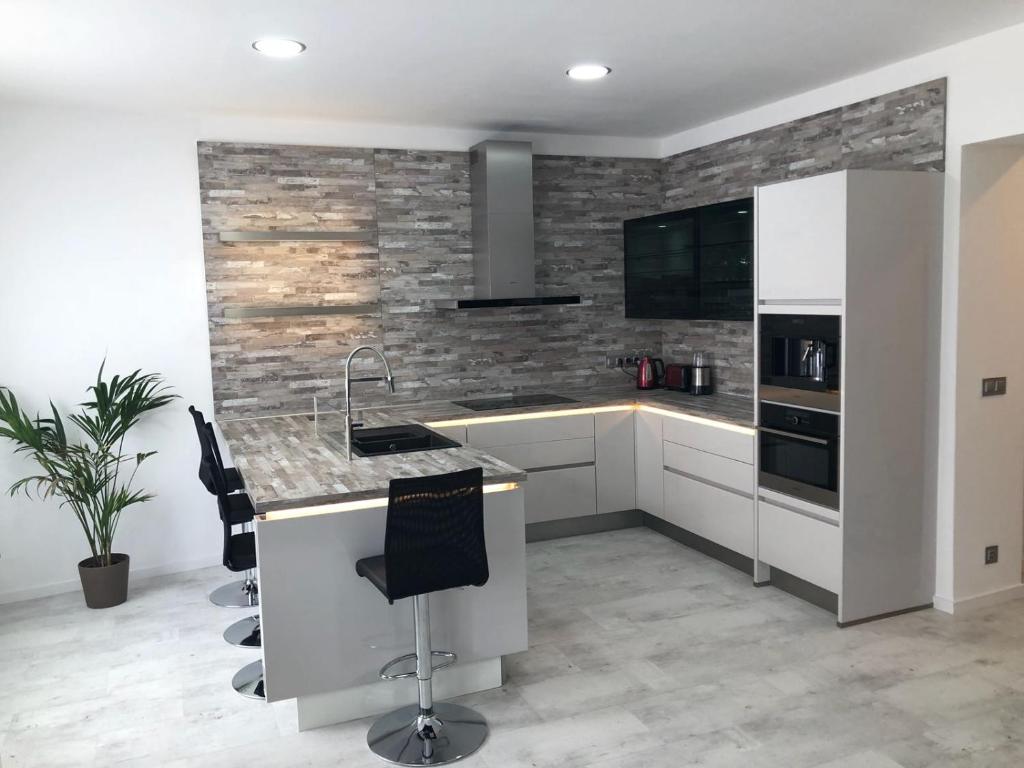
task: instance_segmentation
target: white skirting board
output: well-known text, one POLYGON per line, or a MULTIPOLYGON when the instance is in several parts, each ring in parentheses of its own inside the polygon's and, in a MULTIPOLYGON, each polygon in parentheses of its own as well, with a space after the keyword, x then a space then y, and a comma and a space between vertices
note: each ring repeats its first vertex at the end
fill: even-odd
MULTIPOLYGON (((334 692, 301 696, 296 698, 299 732, 383 713, 417 702, 417 682, 414 678, 392 681, 381 681, 334 692)), ((471 693, 500 687, 502 683, 502 671, 501 658, 493 658, 449 667, 433 677, 433 691, 435 702, 471 693)))
MULTIPOLYGON (((208 558, 167 563, 161 565, 138 568, 132 563, 130 568, 129 585, 129 600, 133 589, 149 580, 175 574, 212 567, 220 565, 220 553, 208 558)), ((77 579, 63 581, 26 589, 0 592, 0 605, 8 604, 73 592, 80 592, 82 583, 77 579)), ((225 569, 224 574, 225 583, 239 578, 225 569)), ((88 556, 87 551, 81 557, 88 556)))
POLYGON ((1018 584, 970 597, 953 600, 936 594, 933 599, 933 604, 936 609, 949 614, 957 615, 1014 600, 1024 598, 1024 584, 1018 584))

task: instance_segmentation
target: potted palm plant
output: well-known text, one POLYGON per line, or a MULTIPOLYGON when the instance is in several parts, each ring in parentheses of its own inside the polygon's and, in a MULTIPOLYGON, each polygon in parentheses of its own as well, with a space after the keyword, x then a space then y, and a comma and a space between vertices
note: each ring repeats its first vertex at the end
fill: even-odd
POLYGON ((143 374, 138 370, 127 376, 115 376, 109 381, 104 380, 104 363, 100 367, 95 384, 87 388, 92 399, 80 404, 80 412, 66 416, 84 439, 70 439, 61 415, 51 400, 49 417, 28 417, 9 388, 0 386, 0 435, 16 443, 15 452, 25 454, 35 460, 41 472, 16 481, 9 489, 11 496, 23 491, 31 497, 33 489, 40 498, 60 498, 62 506, 70 508, 83 529, 92 554, 78 564, 86 604, 91 608, 106 608, 123 603, 127 598, 129 555, 113 552, 113 540, 121 514, 126 508, 150 500, 154 495, 132 488, 136 473, 143 462, 156 452, 124 453, 125 436, 146 413, 162 407, 175 398, 158 374, 143 374))

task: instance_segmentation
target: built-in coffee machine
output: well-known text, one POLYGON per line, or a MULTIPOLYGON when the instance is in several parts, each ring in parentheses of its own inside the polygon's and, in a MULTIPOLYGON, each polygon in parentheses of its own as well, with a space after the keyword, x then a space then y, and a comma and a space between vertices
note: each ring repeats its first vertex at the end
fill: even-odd
POLYGON ((764 314, 760 316, 759 457, 759 481, 761 486, 823 506, 838 510, 840 431, 840 340, 841 318, 835 315, 782 315, 764 314))
POLYGON ((776 315, 766 314, 761 316, 760 357, 760 381, 762 398, 800 405, 815 403, 824 410, 839 412, 840 366, 840 317, 833 315, 776 315), (793 391, 822 393, 817 397, 800 396, 793 391))

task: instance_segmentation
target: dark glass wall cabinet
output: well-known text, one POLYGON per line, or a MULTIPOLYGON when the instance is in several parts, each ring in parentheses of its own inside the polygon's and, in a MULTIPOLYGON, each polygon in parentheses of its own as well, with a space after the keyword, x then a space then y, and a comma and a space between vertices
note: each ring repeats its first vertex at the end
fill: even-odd
POLYGON ((753 320, 753 197, 733 201, 624 221, 625 287, 625 316, 631 318, 753 320))

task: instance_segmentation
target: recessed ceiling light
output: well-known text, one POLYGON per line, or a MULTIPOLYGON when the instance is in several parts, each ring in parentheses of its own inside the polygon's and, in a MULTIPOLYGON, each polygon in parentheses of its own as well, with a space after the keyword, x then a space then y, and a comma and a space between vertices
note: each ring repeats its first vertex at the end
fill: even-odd
POLYGON ((276 58, 287 58, 297 56, 306 50, 306 44, 292 40, 276 38, 266 38, 254 41, 251 47, 258 52, 265 55, 276 58))
POLYGON ((576 65, 568 69, 565 73, 571 78, 577 80, 594 80, 602 78, 609 74, 611 70, 609 67, 597 64, 583 64, 576 65))

